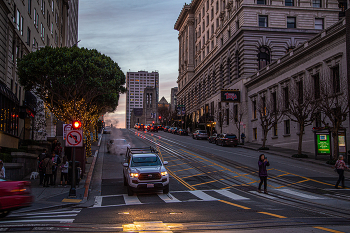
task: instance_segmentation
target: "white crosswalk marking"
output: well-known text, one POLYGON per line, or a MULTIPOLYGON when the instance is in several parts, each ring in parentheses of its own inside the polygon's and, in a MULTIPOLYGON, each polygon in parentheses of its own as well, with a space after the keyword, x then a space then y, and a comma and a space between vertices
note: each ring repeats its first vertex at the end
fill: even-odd
POLYGON ((279 191, 289 194, 296 196, 297 196, 308 199, 326 199, 322 197, 314 196, 298 192, 295 191, 290 189, 278 189, 280 190, 276 190, 279 191))
POLYGON ((123 194, 124 200, 126 205, 131 205, 142 204, 138 198, 137 196, 128 196, 127 194, 123 194))
POLYGON ((170 194, 158 194, 158 195, 164 202, 169 203, 181 202, 181 201, 177 199, 169 193, 170 194))
POLYGON ((202 191, 198 190, 194 190, 196 191, 190 191, 190 193, 191 193, 201 199, 203 200, 201 201, 214 201, 218 200, 218 199, 211 196, 207 194, 202 191))
POLYGON ((249 198, 244 197, 233 193, 227 190, 212 190, 222 195, 230 198, 234 200, 248 200, 249 198))

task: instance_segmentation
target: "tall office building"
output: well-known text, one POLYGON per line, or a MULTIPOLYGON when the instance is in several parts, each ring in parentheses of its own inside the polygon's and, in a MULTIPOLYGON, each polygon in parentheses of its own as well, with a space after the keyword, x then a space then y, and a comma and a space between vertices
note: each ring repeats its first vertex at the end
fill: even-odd
POLYGON ((171 111, 175 111, 177 103, 177 98, 176 96, 178 91, 178 87, 173 87, 175 88, 171 88, 171 111))
POLYGON ((127 72, 127 87, 126 110, 126 128, 130 128, 130 123, 131 111, 135 108, 143 108, 143 95, 145 87, 154 87, 156 90, 156 99, 158 103, 159 97, 159 74, 157 71, 153 71, 150 73, 147 71, 139 71, 137 72, 127 72))

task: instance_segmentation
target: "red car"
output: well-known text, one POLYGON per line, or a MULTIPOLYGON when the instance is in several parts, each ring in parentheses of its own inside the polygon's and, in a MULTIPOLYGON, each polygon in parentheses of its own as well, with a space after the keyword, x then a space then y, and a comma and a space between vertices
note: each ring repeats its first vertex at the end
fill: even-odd
POLYGON ((31 196, 30 183, 31 182, 25 181, 8 181, 1 179, 0 180, 0 218, 2 218, 8 215, 10 211, 15 210, 21 208, 30 206, 33 201, 33 196, 31 196))

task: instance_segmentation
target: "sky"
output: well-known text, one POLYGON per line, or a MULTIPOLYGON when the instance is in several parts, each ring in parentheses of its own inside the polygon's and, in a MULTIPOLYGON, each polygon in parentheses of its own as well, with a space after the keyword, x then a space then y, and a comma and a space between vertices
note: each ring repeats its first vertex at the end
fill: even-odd
MULTIPOLYGON (((178 75, 178 31, 174 30, 174 25, 178 17, 185 2, 182 0, 87 0, 79 0, 79 7, 78 32, 79 46, 91 49, 96 49, 100 52, 112 58, 119 66, 125 74, 130 71, 135 72, 143 70, 151 72, 154 71, 159 71, 160 87, 160 100, 163 95, 170 103, 170 94, 171 88, 177 86, 176 82, 178 75)), ((119 128, 125 128, 126 95, 122 94, 116 112, 105 114, 105 122, 119 128)))

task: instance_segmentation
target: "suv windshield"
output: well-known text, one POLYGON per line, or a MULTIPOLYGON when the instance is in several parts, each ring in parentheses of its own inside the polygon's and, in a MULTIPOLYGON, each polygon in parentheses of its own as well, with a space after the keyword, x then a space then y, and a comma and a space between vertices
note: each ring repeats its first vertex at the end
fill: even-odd
POLYGON ((161 162, 157 156, 151 156, 149 157, 133 157, 131 163, 131 167, 151 166, 156 166, 161 165, 161 162))

